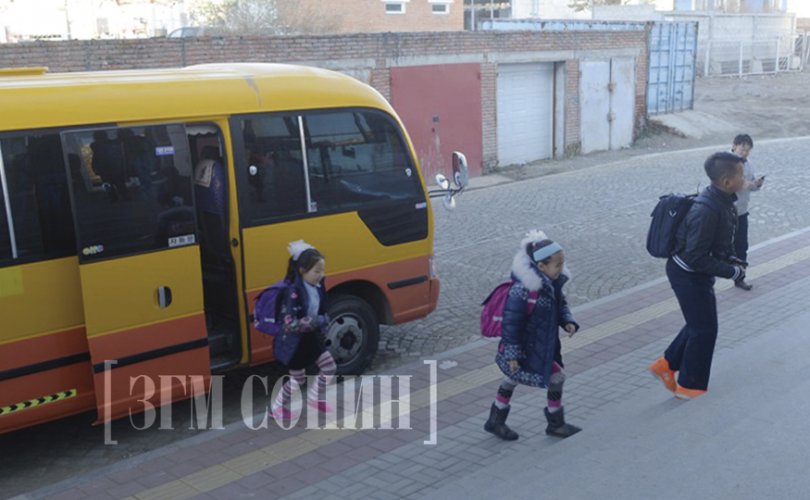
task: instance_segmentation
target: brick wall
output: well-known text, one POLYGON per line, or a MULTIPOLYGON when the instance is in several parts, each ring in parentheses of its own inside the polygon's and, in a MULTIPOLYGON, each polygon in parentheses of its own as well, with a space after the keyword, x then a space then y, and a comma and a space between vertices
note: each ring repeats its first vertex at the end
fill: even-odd
POLYGON ((635 135, 646 121, 647 51, 648 27, 647 31, 578 31, 465 32, 377 33, 285 37, 281 36, 168 39, 44 42, 0 44, 0 67, 47 66, 52 72, 117 69, 172 67, 211 62, 285 62, 310 64, 342 71, 370 84, 390 100, 390 67, 478 62, 481 66, 483 132, 482 137, 483 160, 486 168, 497 163, 496 102, 497 64, 505 62, 566 62, 565 111, 565 155, 576 154, 580 149, 579 60, 583 58, 610 58, 612 54, 635 55, 636 61, 635 135))
POLYGON ((482 154, 485 172, 497 163, 497 115, 496 98, 497 64, 485 63, 481 65, 482 104, 482 154))
POLYGON ((578 154, 581 149, 580 124, 580 100, 579 91, 580 79, 579 60, 566 60, 565 115, 565 155, 568 156, 578 154))
MULTIPOLYGON (((647 96, 649 72, 649 68, 648 45, 644 46, 644 56, 636 59, 636 81, 635 110, 634 131, 633 135, 634 140, 646 125, 647 109, 647 96)), ((647 23, 644 36, 645 40, 649 40, 649 36, 652 29, 652 23, 647 23)))

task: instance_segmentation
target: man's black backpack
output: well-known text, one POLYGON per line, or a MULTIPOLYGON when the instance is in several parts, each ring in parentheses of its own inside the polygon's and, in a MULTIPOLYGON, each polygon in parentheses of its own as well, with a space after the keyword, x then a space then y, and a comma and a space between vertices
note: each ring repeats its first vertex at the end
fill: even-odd
POLYGON ((676 249, 677 242, 676 235, 679 226, 691 207, 696 202, 703 203, 717 209, 715 201, 705 196, 694 194, 669 193, 660 197, 658 202, 651 214, 652 219, 647 237, 647 250, 653 257, 668 258, 672 256, 676 249))

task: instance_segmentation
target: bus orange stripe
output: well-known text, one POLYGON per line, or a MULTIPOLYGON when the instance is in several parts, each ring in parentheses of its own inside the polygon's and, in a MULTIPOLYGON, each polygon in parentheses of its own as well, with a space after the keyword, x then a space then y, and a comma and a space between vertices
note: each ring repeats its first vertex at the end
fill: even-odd
POLYGON ((430 275, 429 256, 419 257, 329 276, 326 282, 328 289, 337 288, 340 284, 352 281, 367 281, 375 284, 383 293, 390 306, 395 324, 425 316, 435 308, 436 302, 432 298, 431 288, 432 282, 438 280, 429 280, 421 283, 392 290, 387 287, 388 283, 411 279, 421 276, 430 275), (379 276, 386 276, 385 282, 380 282, 379 276))
MULTIPOLYGON (((364 281, 374 284, 381 290, 389 304, 393 315, 394 324, 423 317, 435 309, 437 303, 439 290, 439 280, 434 278, 422 283, 392 290, 387 287, 388 283, 430 274, 429 256, 419 257, 328 276, 326 280, 327 290, 332 290, 342 284, 354 281, 364 281), (379 281, 379 276, 386 276, 386 282, 379 281)), ((250 325, 251 364, 260 364, 271 360, 273 338, 258 331, 250 325)), ((248 304, 252 314, 256 298, 262 290, 258 289, 248 294, 248 304)))
POLYGON ((77 396, 50 404, 35 407, 6 415, 0 416, 0 434, 21 428, 64 417, 73 414, 95 409, 95 396, 90 362, 83 362, 0 382, 0 407, 70 389, 77 389, 77 396))
POLYGON ((94 363, 121 358, 206 337, 206 330, 204 314, 200 314, 169 320, 164 322, 135 328, 97 337, 90 338, 90 347, 94 363))
POLYGON ((0 371, 18 368, 55 359, 88 352, 88 346, 84 327, 77 327, 65 331, 21 340, 0 345, 0 371))

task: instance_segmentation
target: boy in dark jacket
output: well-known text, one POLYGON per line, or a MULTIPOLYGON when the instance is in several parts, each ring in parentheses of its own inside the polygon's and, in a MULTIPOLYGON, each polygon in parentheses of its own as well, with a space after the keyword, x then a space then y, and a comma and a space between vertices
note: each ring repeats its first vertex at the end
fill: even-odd
MULTIPOLYGON (((752 166, 748 159, 750 153, 753 147, 753 139, 747 134, 740 134, 734 137, 731 151, 744 161, 744 185, 737 193, 738 198, 735 204, 738 214, 738 220, 734 240, 735 255, 742 261, 747 261, 749 216, 749 204, 751 193, 762 188, 765 180, 765 176, 756 177, 752 166)), ((735 286, 744 290, 749 291, 754 287, 743 279, 735 280, 735 286)))
POLYGON ((686 323, 663 356, 650 365, 649 370, 681 399, 690 399, 704 394, 707 389, 718 326, 714 288, 715 276, 739 281, 745 277, 744 264, 734 255, 733 242, 737 219, 735 205, 736 193, 744 184, 743 159, 731 153, 722 152, 711 155, 703 164, 711 183, 696 199, 676 233, 677 239, 676 251, 666 264, 666 273, 679 304, 686 323), (676 384, 675 372, 679 372, 676 384))

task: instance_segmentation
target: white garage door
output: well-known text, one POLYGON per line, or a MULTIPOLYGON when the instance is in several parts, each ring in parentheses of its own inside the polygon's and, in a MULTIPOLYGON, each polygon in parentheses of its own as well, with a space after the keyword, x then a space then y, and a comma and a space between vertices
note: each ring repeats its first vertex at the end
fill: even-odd
POLYGON ((635 111, 635 61, 631 58, 613 58, 611 62, 611 79, 616 85, 611 97, 611 109, 614 119, 611 124, 610 149, 614 150, 631 146, 633 139, 633 135, 635 111))
POLYGON ((536 63, 534 64, 506 64, 498 66, 497 87, 497 127, 498 161, 499 165, 520 164, 551 157, 553 148, 553 63, 536 63))
POLYGON ((610 60, 605 61, 580 61, 580 73, 581 151, 585 153, 610 149, 610 82, 610 60))
POLYGON ((610 60, 598 61, 580 61, 580 72, 581 149, 583 153, 624 148, 632 145, 635 110, 635 63, 633 58, 614 58, 610 60))

